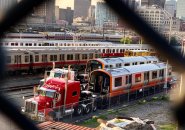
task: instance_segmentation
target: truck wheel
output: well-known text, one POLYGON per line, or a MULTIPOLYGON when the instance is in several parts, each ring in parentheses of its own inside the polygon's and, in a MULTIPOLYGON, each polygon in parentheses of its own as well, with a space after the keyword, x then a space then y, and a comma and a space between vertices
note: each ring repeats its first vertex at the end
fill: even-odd
POLYGON ((83 108, 80 104, 75 110, 75 114, 77 115, 81 115, 83 111, 83 108))
POLYGON ((53 111, 52 111, 48 113, 49 119, 50 120, 54 121, 56 117, 56 113, 53 111))
POLYGON ((91 104, 87 104, 85 108, 84 109, 84 113, 86 114, 90 113, 90 112, 92 108, 91 104))

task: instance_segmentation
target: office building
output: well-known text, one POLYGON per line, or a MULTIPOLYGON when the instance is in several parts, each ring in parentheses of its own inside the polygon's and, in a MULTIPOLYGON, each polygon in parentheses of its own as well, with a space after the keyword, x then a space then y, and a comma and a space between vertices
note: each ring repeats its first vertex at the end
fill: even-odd
POLYGON ((174 18, 176 15, 176 0, 169 0, 165 2, 165 10, 168 11, 174 18))
POLYGON ((185 20, 185 0, 178 0, 177 3, 177 8, 176 17, 180 18, 181 19, 185 20))
POLYGON ((88 11, 91 5, 91 0, 74 0, 74 18, 81 17, 85 19, 88 17, 88 11))

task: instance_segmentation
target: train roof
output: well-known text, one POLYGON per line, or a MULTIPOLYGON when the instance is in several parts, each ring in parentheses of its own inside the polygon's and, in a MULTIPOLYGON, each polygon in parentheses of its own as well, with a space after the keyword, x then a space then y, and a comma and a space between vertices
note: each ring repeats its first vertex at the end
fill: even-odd
POLYGON ((113 42, 107 42, 93 41, 81 41, 67 40, 54 40, 40 39, 26 38, 21 38, 23 39, 19 38, 5 38, 1 41, 6 42, 36 42, 51 43, 53 42, 58 43, 75 43, 73 44, 78 43, 90 44, 88 43, 93 44, 113 44, 113 42))
POLYGON ((111 49, 109 48, 114 49, 137 49, 141 47, 138 45, 126 46, 128 45, 111 44, 113 45, 107 45, 91 46, 84 46, 86 45, 82 46, 43 46, 45 45, 41 46, 4 46, 6 50, 7 48, 8 50, 15 49, 20 49, 18 50, 23 49, 32 50, 37 49, 35 50, 40 49, 48 50, 51 49, 59 49, 64 50, 64 49, 68 50, 73 49, 81 49, 81 50, 83 49, 88 50, 95 49, 99 50, 97 49, 111 49))
POLYGON ((150 52, 147 50, 130 50, 128 51, 135 52, 150 52))
MULTIPOLYGON (((114 77, 116 77, 122 75, 131 74, 136 73, 149 71, 163 69, 167 66, 166 65, 165 63, 158 63, 154 64, 148 64, 138 65, 132 66, 128 66, 121 68, 111 69, 107 69, 103 70, 104 71, 102 72, 107 72, 114 77)), ((102 70, 94 70, 97 71, 102 71, 102 70)))
POLYGON ((45 49, 39 48, 41 49, 35 49, 31 50, 25 49, 11 49, 5 50, 9 53, 31 53, 29 54, 36 53, 34 54, 40 53, 44 53, 49 54, 47 53, 55 54, 57 52, 63 54, 63 53, 68 54, 72 54, 72 52, 75 53, 79 53, 83 54, 84 52, 84 54, 89 53, 98 53, 101 51, 93 49, 89 50, 85 50, 81 49, 77 50, 73 49, 60 49, 54 48, 56 49, 52 48, 54 49, 45 49))
POLYGON ((158 61, 158 58, 154 56, 135 56, 131 57, 124 57, 110 58, 98 58, 95 60, 102 62, 104 64, 110 64, 125 63, 135 62, 146 61, 158 61))
POLYGON ((39 39, 29 38, 22 38, 24 39, 18 38, 3 38, 2 41, 5 42, 34 42, 43 41, 43 39, 39 39))
POLYGON ((148 60, 154 60, 158 61, 158 58, 155 56, 142 56, 148 60))

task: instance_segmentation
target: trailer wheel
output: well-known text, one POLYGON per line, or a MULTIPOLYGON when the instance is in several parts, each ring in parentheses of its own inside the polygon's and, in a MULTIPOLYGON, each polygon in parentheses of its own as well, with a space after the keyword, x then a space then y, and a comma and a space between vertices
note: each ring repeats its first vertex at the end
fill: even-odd
POLYGON ((81 115, 83 112, 83 108, 80 104, 75 110, 75 114, 77 115, 81 115))
POLYGON ((90 113, 90 112, 92 108, 91 104, 87 104, 85 108, 84 109, 84 113, 86 114, 90 113))

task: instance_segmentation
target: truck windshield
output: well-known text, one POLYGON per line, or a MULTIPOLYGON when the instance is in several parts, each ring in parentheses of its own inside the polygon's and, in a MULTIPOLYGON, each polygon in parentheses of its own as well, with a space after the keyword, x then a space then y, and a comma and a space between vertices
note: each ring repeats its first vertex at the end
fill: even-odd
POLYGON ((54 97, 55 92, 45 91, 41 90, 40 93, 41 96, 44 96, 52 98, 54 97))
POLYGON ((86 67, 87 72, 91 72, 97 69, 102 69, 102 64, 99 62, 95 60, 90 60, 87 64, 87 69, 86 67))
POLYGON ((61 77, 61 73, 56 73, 55 72, 54 77, 61 77))

